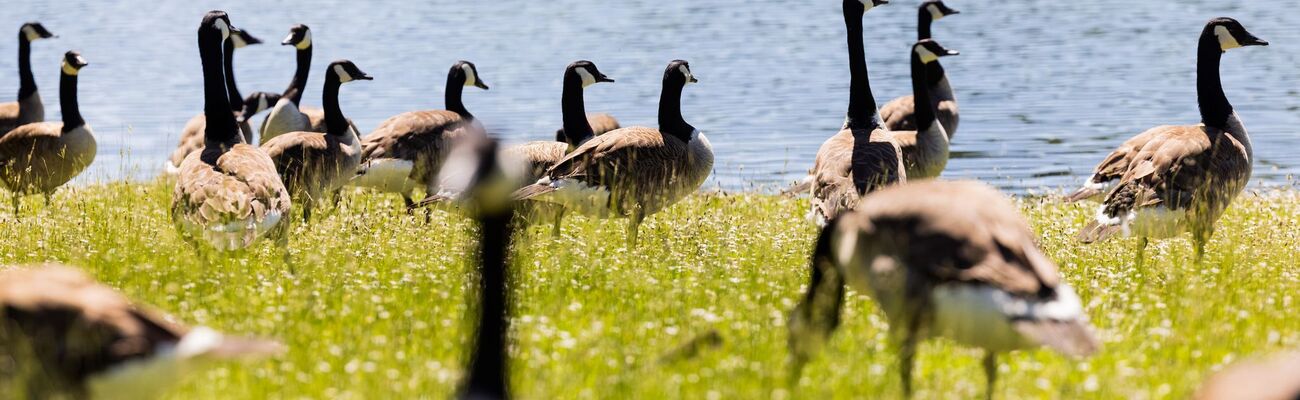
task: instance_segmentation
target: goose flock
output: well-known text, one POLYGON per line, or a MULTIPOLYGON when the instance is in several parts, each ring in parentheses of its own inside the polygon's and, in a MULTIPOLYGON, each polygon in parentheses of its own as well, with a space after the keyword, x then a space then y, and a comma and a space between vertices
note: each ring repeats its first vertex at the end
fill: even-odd
MULTIPOLYGON (((512 237, 521 223, 552 223, 557 234, 568 211, 603 219, 627 218, 626 246, 637 247, 640 223, 699 190, 714 168, 713 148, 706 136, 683 116, 682 91, 698 81, 688 61, 672 60, 664 68, 657 127, 622 126, 612 115, 586 113, 583 91, 598 83, 615 83, 591 61, 577 60, 562 70, 561 125, 553 139, 502 147, 462 101, 464 88, 490 89, 474 63, 459 60, 448 70, 444 109, 410 111, 395 115, 365 134, 344 114, 342 85, 373 79, 350 59, 327 63, 320 109, 301 105, 312 62, 313 37, 307 25, 294 25, 281 44, 295 47, 297 69, 283 93, 256 92, 243 98, 231 69, 235 50, 262 42, 234 25, 225 11, 204 14, 196 35, 201 65, 203 110, 186 124, 164 171, 174 182, 170 211, 178 233, 201 254, 220 254, 268 241, 286 247, 294 220, 310 224, 314 208, 327 198, 338 202, 346 185, 401 195, 409 211, 445 203, 477 220, 481 279, 478 329, 461 394, 465 398, 508 398, 508 328, 512 301, 507 281, 512 237), (255 132, 249 119, 268 112, 255 132)), ((1088 357, 1102 349, 1080 298, 1039 244, 1035 233, 1007 196, 979 182, 941 180, 959 122, 958 102, 940 59, 958 55, 931 37, 931 23, 960 13, 939 0, 928 0, 918 7, 918 39, 909 50, 913 94, 877 106, 869 81, 863 36, 865 14, 888 0, 842 0, 849 69, 848 109, 841 130, 827 134, 805 179, 793 189, 811 197, 807 217, 821 229, 812 247, 806 292, 788 316, 789 375, 795 381, 837 330, 847 289, 869 294, 885 315, 899 358, 898 370, 905 396, 913 392, 913 368, 919 342, 938 337, 983 350, 987 398, 996 393, 997 354, 1043 346, 1072 357, 1088 357)), ((67 266, 9 266, 0 278, 0 359, 16 359, 32 368, 0 369, 0 376, 32 397, 146 398, 157 394, 180 373, 212 360, 277 354, 285 348, 272 340, 228 337, 207 328, 186 328, 159 317, 67 266)), ((1220 58, 1230 49, 1268 45, 1232 18, 1214 18, 1206 24, 1198 42, 1196 87, 1202 120, 1198 124, 1158 126, 1132 137, 1103 159, 1068 201, 1099 201, 1093 219, 1079 229, 1079 242, 1090 243, 1118 236, 1139 237, 1138 263, 1149 240, 1192 233, 1198 261, 1218 219, 1251 179, 1252 142, 1220 83, 1220 58)), ((13 195, 15 215, 24 195, 50 195, 94 161, 96 138, 77 106, 78 71, 90 64, 76 51, 67 51, 60 64, 61 122, 46 122, 30 64, 31 43, 56 37, 38 22, 24 24, 19 30, 19 93, 17 101, 0 105, 0 180, 13 195)), ((1296 398, 1300 393, 1296 357, 1283 356, 1212 377, 1200 393, 1203 398, 1296 398)))

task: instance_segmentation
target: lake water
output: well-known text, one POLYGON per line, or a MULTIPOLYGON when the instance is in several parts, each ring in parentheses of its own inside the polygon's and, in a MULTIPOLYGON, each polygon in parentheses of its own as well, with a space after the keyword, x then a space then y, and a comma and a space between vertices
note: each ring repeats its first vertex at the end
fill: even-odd
MULTIPOLYGON (((683 108, 686 119, 709 135, 716 151, 716 172, 709 186, 735 190, 772 189, 803 176, 821 142, 838 130, 847 102, 847 57, 839 1, 640 0, 460 1, 264 1, 7 1, 0 26, 15 31, 24 20, 39 20, 61 38, 34 43, 33 61, 49 120, 58 120, 58 63, 64 50, 79 49, 91 64, 81 74, 80 90, 83 113, 98 135, 100 154, 81 182, 157 175, 183 124, 201 109, 201 78, 194 33, 203 11, 218 8, 229 11, 233 23, 268 42, 240 50, 235 59, 241 91, 283 91, 294 70, 294 50, 278 44, 294 22, 312 27, 316 55, 304 104, 318 107, 324 66, 331 60, 348 57, 376 80, 345 85, 340 98, 344 112, 366 132, 389 116, 408 110, 441 108, 447 68, 458 59, 474 61, 491 91, 466 88, 465 103, 494 133, 511 142, 552 138, 560 122, 559 101, 562 70, 571 60, 590 59, 618 83, 597 85, 586 90, 588 111, 610 112, 626 125, 654 125, 662 69, 673 58, 687 59, 701 82, 686 89, 683 108)), ((1222 71, 1227 94, 1250 131, 1256 148, 1255 184, 1290 186, 1300 166, 1300 25, 1300 0, 1258 1, 1143 0, 1019 0, 997 1, 951 0, 962 13, 935 23, 934 38, 963 54, 943 60, 962 107, 962 120, 945 177, 977 178, 1016 192, 1076 186, 1105 154, 1128 137, 1159 124, 1189 124, 1198 121, 1194 84, 1195 44, 1205 21, 1215 16, 1233 16, 1273 46, 1240 49, 1225 55, 1222 71)), ((916 0, 896 0, 865 15, 867 54, 879 104, 910 91, 906 53, 915 37, 916 0)), ((18 88, 14 56, 0 57, 0 91, 8 99, 18 88)), ((17 52, 12 39, 0 44, 3 55, 17 52)))

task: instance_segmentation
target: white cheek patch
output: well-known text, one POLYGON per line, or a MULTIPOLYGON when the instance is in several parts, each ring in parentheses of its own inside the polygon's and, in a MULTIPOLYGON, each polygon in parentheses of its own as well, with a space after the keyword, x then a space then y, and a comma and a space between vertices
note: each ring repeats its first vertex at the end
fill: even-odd
POLYGON ((931 4, 927 6, 927 9, 931 15, 933 21, 937 21, 945 16, 936 4, 931 4))
POLYGON ((65 60, 62 63, 62 71, 66 74, 72 76, 77 76, 80 70, 74 67, 65 60))
POLYGON ((1226 51, 1232 49, 1242 47, 1236 39, 1226 27, 1220 25, 1215 27, 1215 34, 1219 41, 1222 50, 1226 51))
POLYGON ((233 35, 230 39, 232 42, 234 48, 242 48, 247 46, 247 42, 243 40, 242 35, 233 35))
POLYGON ((296 48, 300 50, 304 50, 312 46, 312 42, 311 33, 308 29, 304 34, 302 41, 295 45, 295 49, 296 48))
POLYGON ((874 7, 874 4, 872 0, 860 0, 860 1, 864 6, 864 12, 868 11, 874 7))
POLYGON ((461 67, 466 77, 464 85, 467 86, 474 86, 477 82, 477 78, 475 73, 473 69, 467 64, 462 64, 461 67))
POLYGON ((342 65, 334 65, 333 68, 334 73, 340 78, 340 83, 344 83, 352 81, 354 79, 351 76, 342 65))
POLYGON ((686 83, 684 83, 688 85, 692 83, 693 74, 690 71, 685 65, 679 66, 679 71, 684 75, 686 83))
POLYGON ((214 25, 221 31, 223 40, 229 39, 231 32, 229 25, 225 21, 224 19, 217 19, 214 25))
POLYGON ((254 113, 255 114, 259 113, 267 109, 269 105, 266 96, 259 96, 258 101, 258 105, 254 113))
POLYGON ((917 46, 915 51, 923 63, 929 63, 937 60, 938 56, 923 46, 917 46))
POLYGON ((595 77, 584 67, 575 68, 575 72, 581 77, 582 85, 584 88, 596 83, 595 77))
POLYGON ((30 42, 41 39, 40 34, 31 26, 23 26, 22 30, 28 42, 30 42))

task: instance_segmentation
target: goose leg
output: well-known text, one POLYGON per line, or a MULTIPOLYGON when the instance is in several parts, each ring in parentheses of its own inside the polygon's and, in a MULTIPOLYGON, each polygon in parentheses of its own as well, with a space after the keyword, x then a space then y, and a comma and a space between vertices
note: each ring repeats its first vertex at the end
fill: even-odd
POLYGON ((628 246, 630 250, 636 247, 638 243, 639 230, 639 226, 644 218, 644 214, 639 210, 633 212, 629 219, 628 232, 628 246))
POLYGON ((915 330, 908 328, 900 349, 900 374, 902 381, 902 387, 904 394, 904 398, 911 399, 913 394, 912 377, 917 342, 915 330))
POLYGON ((992 400, 996 382, 997 374, 997 370, 996 353, 988 350, 983 360, 983 365, 986 376, 986 391, 985 400, 992 400))
POLYGON ((303 213, 302 220, 305 225, 310 222, 311 215, 312 211, 312 205, 310 201, 305 203, 303 206, 303 213))
POLYGON ((15 191, 12 198, 12 202, 15 218, 16 219, 20 216, 20 195, 15 191))
POLYGON ((560 207, 556 213, 553 227, 552 232, 552 237, 556 238, 560 237, 561 233, 562 226, 562 222, 566 212, 566 208, 560 207))
POLYGON ((52 200, 52 192, 45 192, 44 195, 45 206, 47 209, 51 206, 52 200))
POLYGON ((404 204, 404 208, 408 215, 413 215, 414 212, 413 207, 415 203, 411 197, 411 193, 403 193, 402 195, 404 204))
POLYGON ((1201 228, 1193 229, 1193 237, 1194 241, 1196 262, 1199 263, 1203 260, 1205 250, 1205 246, 1209 239, 1212 233, 1209 229, 1201 228))
POLYGON ((1136 265, 1139 269, 1143 267, 1145 260, 1145 251, 1149 243, 1149 239, 1144 236, 1139 238, 1136 254, 1136 265))

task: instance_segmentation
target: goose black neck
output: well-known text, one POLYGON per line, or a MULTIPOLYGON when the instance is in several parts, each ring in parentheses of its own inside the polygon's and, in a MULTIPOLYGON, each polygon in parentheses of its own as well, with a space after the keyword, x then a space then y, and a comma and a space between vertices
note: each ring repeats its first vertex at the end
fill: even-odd
POLYGON ((26 34, 20 31, 19 36, 19 46, 18 63, 20 78, 20 87, 18 95, 18 99, 23 99, 37 92, 37 88, 31 68, 30 61, 30 41, 27 39, 26 34))
POLYGON ((290 85, 285 91, 283 96, 288 97, 295 105, 299 105, 308 79, 311 66, 312 52, 313 46, 309 45, 304 49, 297 49, 296 54, 296 60, 297 68, 290 85))
POLYGON ((232 107, 232 111, 238 112, 242 110, 244 103, 242 94, 238 90, 235 80, 235 71, 233 67, 233 59, 235 47, 232 40, 227 40, 223 45, 223 54, 225 74, 225 81, 227 88, 227 95, 232 107))
POLYGON ((77 88, 78 80, 77 75, 73 75, 62 71, 60 79, 60 103, 63 122, 62 130, 65 132, 81 127, 85 122, 79 110, 77 95, 77 88))
POLYGON ((926 81, 932 86, 936 85, 946 77, 946 72, 938 59, 924 65, 926 72, 926 81))
POLYGON ((918 40, 931 39, 931 27, 933 20, 933 16, 927 7, 920 7, 918 13, 918 40))
POLYGON ((509 399, 506 381, 507 362, 506 341, 508 325, 509 291, 506 274, 506 251, 510 244, 510 223, 513 213, 507 212, 496 215, 480 216, 479 221, 482 232, 479 251, 481 274, 479 322, 466 390, 463 397, 509 399))
POLYGON ((848 35, 848 47, 850 66, 850 96, 845 127, 852 129, 875 129, 878 125, 875 101, 868 78, 868 71, 864 51, 862 15, 846 8, 844 17, 848 35))
POLYGON ((1226 97, 1221 83, 1220 70, 1220 64, 1222 52, 1219 41, 1212 29, 1206 29, 1201 36, 1198 50, 1197 73, 1197 82, 1198 100, 1202 121, 1205 125, 1226 130, 1228 121, 1233 112, 1233 108, 1226 97))
POLYGON ((237 143, 240 137, 227 94, 224 72, 222 44, 223 40, 220 32, 208 27, 200 28, 198 36, 198 43, 202 65, 204 86, 204 112, 206 120, 205 140, 210 143, 221 143, 232 144, 237 143))
POLYGON ((689 141, 695 128, 685 121, 681 112, 681 98, 685 83, 684 78, 674 73, 671 78, 665 78, 658 110, 658 120, 661 132, 672 135, 684 141, 689 141))
POLYGON ((447 110, 458 114, 465 118, 472 118, 472 114, 467 110, 462 101, 462 95, 465 84, 465 78, 457 73, 453 72, 448 77, 444 96, 445 100, 445 106, 447 110))
POLYGON ((930 97, 929 83, 927 77, 926 64, 922 62, 919 56, 914 50, 911 55, 911 77, 914 101, 914 122, 917 128, 918 133, 929 129, 934 122, 935 116, 930 97))
POLYGON ((332 71, 327 73, 322 93, 322 103, 324 108, 325 118, 328 133, 332 135, 341 136, 347 133, 349 125, 341 110, 339 103, 339 91, 341 84, 339 76, 332 71))
POLYGON ((564 140, 572 149, 595 135, 586 117, 582 79, 575 71, 568 71, 565 75, 562 96, 562 111, 564 140))

